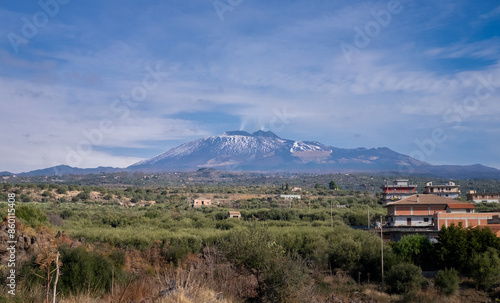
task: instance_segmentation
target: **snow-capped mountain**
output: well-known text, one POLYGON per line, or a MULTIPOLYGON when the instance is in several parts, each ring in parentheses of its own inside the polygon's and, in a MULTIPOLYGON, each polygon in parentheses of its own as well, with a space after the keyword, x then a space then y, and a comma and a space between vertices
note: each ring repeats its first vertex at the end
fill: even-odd
MULTIPOLYGON (((17 174, 21 176, 75 175, 120 172, 131 172, 135 171, 150 172, 194 171, 205 168, 213 168, 223 171, 291 172, 323 173, 342 172, 379 172, 398 175, 422 175, 456 179, 477 178, 485 178, 500 179, 500 170, 478 164, 465 166, 457 165, 432 165, 396 152, 384 147, 368 149, 364 148, 350 149, 331 147, 315 141, 302 141, 283 139, 269 131, 258 131, 251 134, 244 131, 230 131, 217 136, 208 137, 188 142, 147 160, 139 162, 127 168, 100 167, 83 169, 64 165, 17 174)), ((8 172, 1 172, 0 176, 13 176, 8 172)))
POLYGON ((214 168, 222 170, 269 171, 344 171, 348 170, 361 171, 399 170, 409 167, 429 166, 429 164, 395 152, 387 148, 381 148, 367 149, 363 148, 353 149, 345 149, 328 146, 315 141, 300 141, 284 139, 269 131, 258 131, 251 134, 244 131, 231 131, 218 135, 196 140, 182 144, 150 159, 137 163, 127 168, 132 170, 153 171, 168 171, 191 170, 202 168, 214 168))

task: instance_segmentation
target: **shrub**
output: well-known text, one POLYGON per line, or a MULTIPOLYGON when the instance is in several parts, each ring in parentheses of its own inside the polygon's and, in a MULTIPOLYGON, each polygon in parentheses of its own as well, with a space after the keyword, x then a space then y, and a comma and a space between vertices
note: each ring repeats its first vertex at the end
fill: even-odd
POLYGON ((20 218, 24 221, 24 223, 33 227, 44 225, 48 222, 47 218, 40 209, 37 208, 32 206, 22 205, 23 206, 18 206, 16 209, 16 216, 20 218))
POLYGON ((57 192, 59 194, 66 194, 68 189, 67 186, 62 185, 58 187, 57 192))
POLYGON ((95 292, 102 291, 106 291, 110 289, 113 274, 116 281, 119 281, 125 277, 122 270, 123 258, 115 252, 110 258, 95 252, 87 252, 84 246, 76 248, 62 247, 59 250, 61 254, 61 260, 63 265, 61 269, 60 283, 57 288, 66 293, 79 293, 88 291, 89 288, 95 292))
POLYGON ((221 221, 216 223, 216 228, 222 230, 229 230, 234 227, 234 223, 227 221, 221 221))
POLYGON ((406 263, 401 263, 392 267, 388 272, 386 276, 386 281, 389 293, 395 293, 400 294, 414 292, 420 290, 423 280, 422 273, 421 269, 417 266, 412 264, 406 263))
POLYGON ((431 267, 434 262, 433 246, 428 237, 421 235, 410 235, 403 237, 400 241, 393 243, 393 251, 406 262, 413 263, 418 266, 424 266, 431 267))
POLYGON ((299 291, 301 285, 305 277, 305 269, 300 259, 287 254, 285 250, 276 240, 270 232, 262 228, 249 228, 251 229, 240 230, 232 232, 225 238, 220 240, 219 244, 229 261, 233 263, 239 271, 245 274, 255 276, 258 285, 257 290, 260 298, 267 302, 284 302, 293 301, 293 295, 294 291, 299 291))
POLYGON ((479 254, 475 254, 472 259, 470 263, 472 268, 471 273, 472 277, 475 279, 477 287, 487 290, 490 288, 500 280, 500 259, 497 250, 493 248, 489 248, 486 252, 479 254))
POLYGON ((74 212, 72 210, 67 209, 63 210, 60 214, 60 216, 64 219, 68 219, 74 215, 74 212))
POLYGON ((202 241, 199 237, 193 236, 185 236, 171 239, 169 244, 168 244, 166 249, 162 251, 162 254, 168 262, 172 262, 177 265, 184 259, 190 254, 195 254, 199 253, 202 247, 202 241))
POLYGON ((90 193, 86 191, 82 191, 84 192, 80 192, 76 197, 83 201, 91 199, 90 198, 90 193))
POLYGON ((458 271, 453 268, 449 268, 451 269, 439 270, 438 272, 435 279, 435 284, 437 288, 441 290, 444 294, 449 295, 447 296, 454 294, 458 289, 459 284, 459 280, 458 271))

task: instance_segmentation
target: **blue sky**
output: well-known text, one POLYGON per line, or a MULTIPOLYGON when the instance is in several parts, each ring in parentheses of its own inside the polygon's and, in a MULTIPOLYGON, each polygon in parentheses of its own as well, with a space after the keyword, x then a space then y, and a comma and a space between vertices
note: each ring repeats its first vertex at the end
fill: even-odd
POLYGON ((110 1, 43 0, 38 1, 1 1, 0 6, 0 171, 20 172, 63 164, 81 167, 114 166, 123 167, 157 154, 186 141, 238 129, 252 132, 259 129, 270 130, 284 138, 317 141, 337 147, 386 147, 433 164, 482 164, 500 168, 500 36, 500 3, 496 1, 309 1, 302 0, 272 1, 248 0, 110 1))

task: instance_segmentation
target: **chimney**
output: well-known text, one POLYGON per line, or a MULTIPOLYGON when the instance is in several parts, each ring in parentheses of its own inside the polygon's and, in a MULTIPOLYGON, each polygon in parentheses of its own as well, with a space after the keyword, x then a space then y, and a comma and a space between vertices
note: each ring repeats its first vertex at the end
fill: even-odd
POLYGON ((420 202, 419 201, 419 194, 417 194, 416 197, 416 203, 420 202))

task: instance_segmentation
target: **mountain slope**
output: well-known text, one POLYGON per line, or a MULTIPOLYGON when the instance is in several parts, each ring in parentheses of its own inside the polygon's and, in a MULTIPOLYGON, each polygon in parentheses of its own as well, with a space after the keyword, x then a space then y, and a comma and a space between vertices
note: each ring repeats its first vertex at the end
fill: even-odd
MULTIPOLYGON (((500 179, 500 170, 478 164, 466 166, 454 165, 432 165, 399 153, 385 147, 368 149, 364 148, 349 149, 327 146, 315 141, 302 141, 283 139, 269 131, 258 131, 251 134, 244 131, 230 131, 220 135, 191 141, 169 150, 150 159, 139 162, 126 168, 103 167, 82 169, 64 165, 18 174, 20 176, 34 176, 77 175, 118 172, 122 171, 135 172, 165 172, 194 171, 206 168, 212 168, 221 171, 285 172, 300 173, 315 173, 319 174, 344 172, 379 173, 394 175, 412 175, 433 176, 445 178, 460 179, 480 178, 485 179, 500 179)), ((3 172, 4 176, 11 173, 3 172)))
POLYGON ((120 168, 107 167, 87 168, 85 169, 73 167, 65 165, 60 165, 53 167, 26 172, 20 173, 19 176, 24 176, 28 177, 35 176, 41 176, 70 175, 80 175, 100 173, 109 173, 116 172, 124 170, 120 168))
POLYGON ((208 167, 224 170, 267 171, 323 172, 342 171, 397 171, 406 166, 417 167, 431 165, 385 148, 359 149, 345 149, 328 146, 315 141, 295 141, 281 138, 271 132, 258 131, 252 134, 242 131, 230 131, 220 135, 191 141, 169 150, 148 160, 142 161, 129 167, 130 170, 155 171, 193 170, 208 167))

